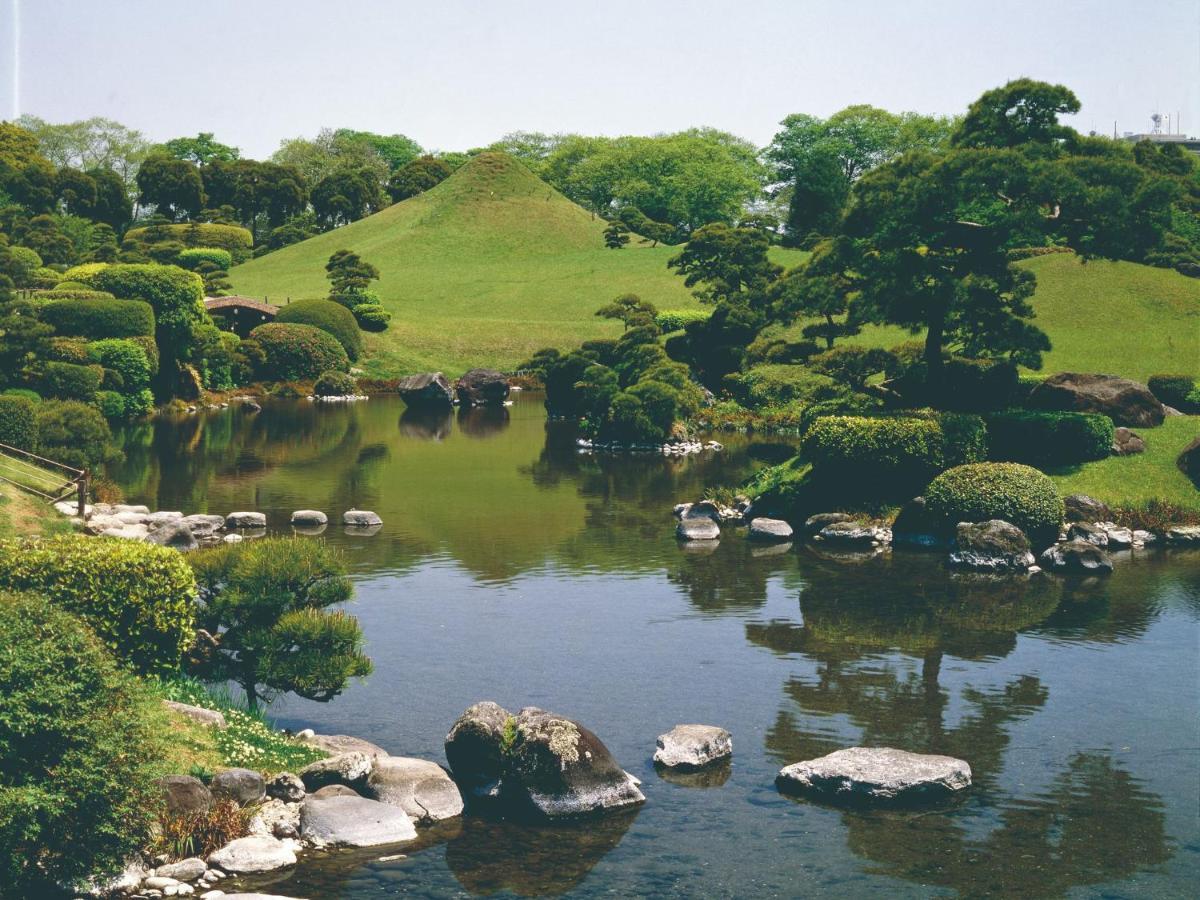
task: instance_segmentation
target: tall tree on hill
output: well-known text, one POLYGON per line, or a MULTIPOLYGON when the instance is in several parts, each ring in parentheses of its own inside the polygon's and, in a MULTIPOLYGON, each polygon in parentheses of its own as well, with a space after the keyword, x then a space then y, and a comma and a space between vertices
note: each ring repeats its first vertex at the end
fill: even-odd
POLYGON ((172 158, 187 161, 203 166, 215 161, 232 161, 240 158, 240 149, 214 140, 214 134, 201 132, 196 137, 183 137, 170 140, 161 145, 161 151, 172 158))
POLYGON ((332 289, 333 295, 364 291, 369 287, 370 282, 379 278, 379 273, 375 266, 361 259, 358 254, 346 249, 341 249, 332 254, 325 267, 332 289))
POLYGON ((619 250, 624 248, 630 242, 629 229, 624 223, 619 220, 614 220, 608 224, 604 231, 605 246, 609 249, 619 250))
POLYGON ((138 201, 144 205, 151 205, 172 221, 196 216, 206 206, 202 180, 199 170, 192 164, 163 155, 150 157, 142 163, 137 175, 137 184, 140 192, 138 201))
POLYGON ((109 170, 118 176, 128 195, 134 191, 136 174, 139 166, 149 153, 151 145, 140 132, 126 127, 115 121, 99 117, 64 124, 50 124, 37 117, 25 115, 17 123, 36 137, 41 153, 56 167, 69 166, 91 172, 95 169, 109 170))
POLYGON ((207 201, 211 206, 219 208, 227 206, 234 210, 237 221, 252 231, 256 244, 262 228, 276 228, 305 210, 308 199, 308 189, 303 177, 295 167, 266 162, 239 159, 232 161, 215 160, 201 169, 207 201))
POLYGON ((358 220, 385 206, 381 185, 371 170, 362 168, 337 170, 323 178, 312 187, 311 202, 318 220, 325 228, 332 228, 358 220))
POLYGON ((1050 145, 1073 139, 1078 133, 1057 121, 1060 115, 1078 113, 1082 104, 1068 87, 1022 78, 986 92, 970 106, 967 114, 955 130, 951 140, 953 146, 967 148, 1008 148, 1050 145))
POLYGON ((387 190, 396 203, 424 192, 440 183, 452 174, 452 169, 445 161, 430 155, 424 155, 411 160, 396 170, 388 181, 387 190))
POLYGON ((333 133, 334 143, 341 145, 361 145, 369 148, 385 161, 390 171, 394 172, 423 154, 423 149, 416 141, 402 134, 382 135, 370 132, 341 128, 333 133))

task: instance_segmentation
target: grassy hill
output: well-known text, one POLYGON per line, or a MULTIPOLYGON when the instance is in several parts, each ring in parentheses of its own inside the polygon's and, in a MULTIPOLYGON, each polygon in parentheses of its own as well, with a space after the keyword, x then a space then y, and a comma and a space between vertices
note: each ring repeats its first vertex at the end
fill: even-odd
POLYGON ((238 266, 230 274, 235 293, 269 297, 272 302, 327 294, 324 263, 336 249, 350 248, 378 267, 382 276, 376 289, 394 318, 388 331, 370 340, 367 370, 384 376, 438 368, 453 376, 477 364, 509 369, 543 346, 569 347, 587 339, 620 334, 620 325, 593 316, 597 308, 623 293, 636 293, 661 308, 693 307, 698 304, 666 263, 677 249, 634 242, 619 252, 604 248, 604 222, 562 196, 513 159, 502 154, 480 154, 436 188, 352 224, 238 266))
MULTIPOLYGON (((366 370, 378 376, 437 369, 453 376, 477 364, 509 370, 542 346, 570 347, 586 339, 619 334, 619 324, 595 318, 593 311, 619 294, 636 293, 663 309, 694 307, 697 302, 666 263, 678 249, 634 243, 617 252, 603 247, 604 222, 559 194, 510 157, 492 152, 476 157, 435 189, 357 222, 236 267, 230 277, 236 292, 278 301, 326 295, 325 262, 336 249, 353 249, 382 272, 376 288, 394 317, 388 332, 370 338, 366 370)), ((1060 253, 1023 262, 1039 277, 1034 307, 1055 348, 1046 357, 1044 371, 1104 371, 1142 379, 1159 372, 1200 372, 1200 282, 1172 271, 1126 263, 1081 261, 1060 253)), ((885 348, 915 338, 898 328, 870 328, 856 340, 885 348)), ((783 265, 794 265, 805 257, 800 252, 775 249, 772 254, 783 265)))

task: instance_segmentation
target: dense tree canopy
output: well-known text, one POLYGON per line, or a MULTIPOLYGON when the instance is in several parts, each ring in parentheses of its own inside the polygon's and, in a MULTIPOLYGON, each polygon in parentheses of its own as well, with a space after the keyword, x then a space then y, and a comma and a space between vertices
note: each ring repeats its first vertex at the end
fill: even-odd
POLYGON ((170 157, 203 165, 216 161, 232 161, 240 158, 240 149, 215 141, 213 133, 202 132, 194 137, 183 137, 170 140, 161 145, 160 150, 170 157))
POLYGON ((156 206, 157 211, 172 221, 195 216, 205 207, 204 185, 199 170, 190 163, 163 155, 155 155, 145 160, 140 167, 137 176, 140 204, 156 206))
POLYGON ((51 124, 37 117, 25 115, 17 123, 35 136, 41 153, 55 168, 67 166, 88 171, 96 169, 110 170, 118 176, 128 192, 134 191, 136 173, 141 162, 148 154, 151 146, 141 133, 112 120, 99 117, 69 123, 51 124))
POLYGON ((952 144, 957 147, 986 148, 1009 148, 1025 145, 1050 144, 1074 138, 1076 132, 1058 121, 1058 115, 1077 113, 1081 107, 1079 100, 1071 90, 1062 85, 1055 85, 1023 78, 986 92, 974 102, 952 136, 952 144))
POLYGON ((430 155, 424 155, 415 158, 400 166, 392 175, 388 182, 387 189, 393 200, 398 202, 426 191, 437 185, 452 173, 451 167, 443 160, 430 155))

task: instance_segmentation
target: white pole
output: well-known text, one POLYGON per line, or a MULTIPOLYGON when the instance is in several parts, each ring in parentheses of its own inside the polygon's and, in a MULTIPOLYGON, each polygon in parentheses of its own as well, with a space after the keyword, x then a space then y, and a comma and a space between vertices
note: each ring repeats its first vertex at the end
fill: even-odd
POLYGON ((13 35, 12 106, 14 120, 20 117, 20 0, 12 0, 12 17, 13 35))

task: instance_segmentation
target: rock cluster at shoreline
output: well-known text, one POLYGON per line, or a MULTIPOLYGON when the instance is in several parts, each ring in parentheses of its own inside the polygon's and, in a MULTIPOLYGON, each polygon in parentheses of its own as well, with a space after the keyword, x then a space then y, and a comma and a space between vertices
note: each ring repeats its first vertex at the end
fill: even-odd
POLYGON ((584 454, 597 453, 643 455, 658 455, 679 457, 706 452, 719 452, 723 450, 723 445, 716 441, 676 441, 659 444, 647 443, 632 443, 595 441, 580 437, 576 442, 577 451, 584 454))

